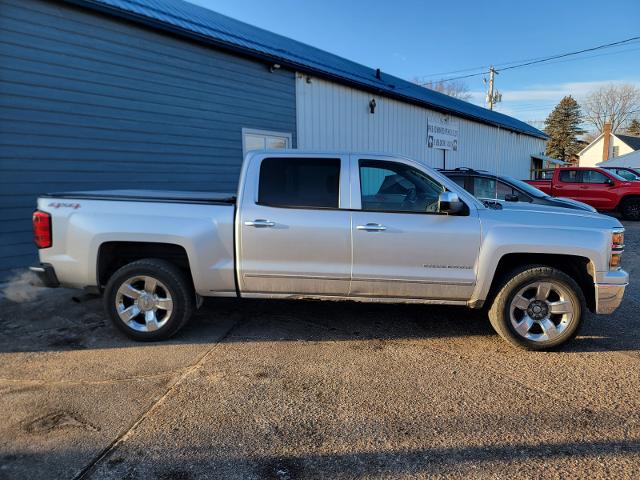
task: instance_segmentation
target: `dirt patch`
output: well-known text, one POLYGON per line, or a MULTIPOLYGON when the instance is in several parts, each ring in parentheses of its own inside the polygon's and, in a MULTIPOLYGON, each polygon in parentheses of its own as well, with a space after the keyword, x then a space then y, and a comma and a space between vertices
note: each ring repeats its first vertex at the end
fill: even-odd
POLYGON ((73 429, 78 428, 91 431, 99 431, 99 428, 85 421, 76 414, 64 411, 55 411, 24 423, 23 428, 27 433, 34 434, 41 434, 63 429, 73 429))
POLYGON ((56 348, 67 349, 86 349, 85 339, 83 337, 75 335, 67 335, 53 334, 48 337, 48 346, 56 348))

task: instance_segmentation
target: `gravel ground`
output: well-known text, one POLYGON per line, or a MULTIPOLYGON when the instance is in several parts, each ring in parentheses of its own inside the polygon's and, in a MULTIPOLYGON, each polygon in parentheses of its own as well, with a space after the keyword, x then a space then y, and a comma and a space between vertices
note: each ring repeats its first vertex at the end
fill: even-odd
POLYGON ((79 291, 11 288, 0 307, 0 478, 190 479, 411 478, 441 477, 476 478, 640 478, 640 284, 633 282, 640 260, 640 224, 627 224, 627 250, 622 261, 633 278, 621 308, 609 317, 588 316, 580 336, 560 352, 534 353, 514 350, 496 336, 483 315, 466 309, 321 302, 278 302, 219 300, 207 302, 184 332, 168 343, 142 344, 126 340, 106 322, 98 298, 72 299, 79 291))

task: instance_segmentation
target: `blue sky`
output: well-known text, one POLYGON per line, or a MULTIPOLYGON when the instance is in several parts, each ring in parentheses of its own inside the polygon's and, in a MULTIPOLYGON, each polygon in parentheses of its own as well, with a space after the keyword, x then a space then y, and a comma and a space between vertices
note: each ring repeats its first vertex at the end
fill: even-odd
MULTIPOLYGON (((441 78, 440 73, 534 58, 583 49, 640 35, 640 0, 562 1, 539 0, 535 2, 500 1, 486 2, 466 0, 450 1, 397 0, 393 2, 329 0, 309 2, 298 0, 190 0, 195 3, 248 23, 264 28, 406 79, 423 78, 441 78)), ((543 120, 561 97, 569 93, 579 100, 600 84, 610 82, 628 82, 640 86, 640 40, 628 45, 583 55, 571 60, 506 71, 497 76, 497 86, 504 96, 498 110, 527 121, 543 120)), ((484 102, 482 75, 463 80, 473 95, 472 102, 480 104, 484 102)), ((447 75, 451 77, 480 70, 447 75)))

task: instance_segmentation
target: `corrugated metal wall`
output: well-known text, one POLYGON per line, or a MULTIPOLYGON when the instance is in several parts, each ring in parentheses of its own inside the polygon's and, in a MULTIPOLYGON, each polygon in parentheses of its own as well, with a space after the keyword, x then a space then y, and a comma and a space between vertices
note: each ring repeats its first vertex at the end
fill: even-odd
POLYGON ((35 259, 35 249, 32 244, 30 216, 39 192, 116 188, 145 188, 234 191, 242 159, 241 127, 288 132, 296 135, 295 92, 294 73, 281 70, 271 74, 264 65, 57 2, 33 0, 0 0, 0 278, 7 276, 9 269, 23 266, 35 259))
MULTIPOLYGON (((429 117, 442 117, 441 113, 322 80, 314 77, 308 81, 306 76, 297 74, 296 89, 298 128, 298 147, 308 149, 329 149, 355 151, 372 151, 402 154, 425 162, 430 166, 442 168, 444 155, 442 150, 427 148, 427 121, 429 117), (369 113, 369 102, 374 97, 376 101, 375 114, 369 113)), ((539 139, 463 119, 452 117, 450 121, 458 122, 459 132, 458 151, 446 151, 446 168, 469 167, 489 170, 523 179, 529 178, 531 163, 530 155, 544 152, 544 141, 539 139)))

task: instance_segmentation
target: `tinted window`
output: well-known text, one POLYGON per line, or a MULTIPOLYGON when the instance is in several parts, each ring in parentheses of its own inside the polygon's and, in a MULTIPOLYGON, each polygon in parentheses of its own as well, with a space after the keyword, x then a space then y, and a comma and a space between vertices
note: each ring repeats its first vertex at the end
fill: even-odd
POLYGON ((597 171, 593 170, 586 170, 582 172, 582 182, 585 183, 599 184, 603 184, 607 182, 608 177, 601 173, 597 171))
POLYGON ((465 188, 465 177, 463 176, 450 176, 449 178, 453 181, 458 185, 463 188, 465 188))
POLYGON ((560 181, 565 182, 577 182, 577 173, 579 173, 575 170, 564 170, 560 171, 559 176, 560 181))
POLYGON ((506 195, 515 193, 512 187, 495 179, 484 177, 474 177, 474 194, 477 198, 486 199, 499 199, 504 200, 506 195))
POLYGON ((634 181, 638 179, 638 176, 631 172, 626 170, 614 170, 614 172, 625 180, 634 181))
POLYGON ((439 194, 444 191, 443 187, 420 171, 406 165, 394 162, 363 160, 359 164, 360 168, 361 198, 363 210, 406 212, 437 212, 439 194))
POLYGON ((339 185, 340 159, 282 158, 267 158, 262 161, 260 170, 258 203, 266 205, 281 207, 295 207, 338 208, 339 202, 339 185))

